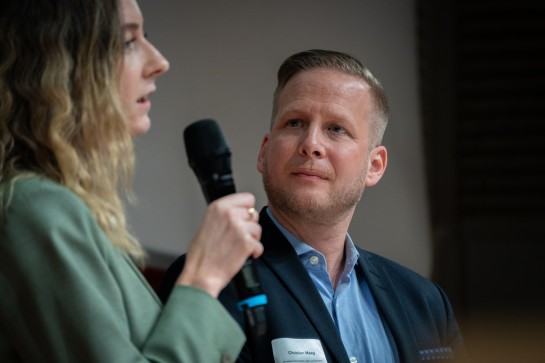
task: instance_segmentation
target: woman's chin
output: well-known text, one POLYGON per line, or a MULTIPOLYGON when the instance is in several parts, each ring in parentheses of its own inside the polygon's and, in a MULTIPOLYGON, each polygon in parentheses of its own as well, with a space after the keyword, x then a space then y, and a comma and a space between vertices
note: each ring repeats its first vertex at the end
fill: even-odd
POLYGON ((130 123, 130 128, 131 136, 136 137, 141 136, 147 133, 151 127, 151 123, 149 117, 146 116, 146 117, 130 123))

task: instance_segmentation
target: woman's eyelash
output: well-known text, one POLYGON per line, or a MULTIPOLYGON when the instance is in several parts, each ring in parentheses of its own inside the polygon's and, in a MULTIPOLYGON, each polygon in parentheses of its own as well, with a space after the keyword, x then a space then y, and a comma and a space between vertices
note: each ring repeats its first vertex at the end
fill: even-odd
POLYGON ((136 40, 136 38, 132 38, 124 42, 124 44, 125 48, 129 48, 136 40))
MULTIPOLYGON (((132 44, 136 42, 137 38, 138 37, 132 37, 132 38, 124 42, 125 47, 127 48, 131 46, 132 44)), ((143 39, 148 39, 148 33, 147 32, 143 33, 143 39)))

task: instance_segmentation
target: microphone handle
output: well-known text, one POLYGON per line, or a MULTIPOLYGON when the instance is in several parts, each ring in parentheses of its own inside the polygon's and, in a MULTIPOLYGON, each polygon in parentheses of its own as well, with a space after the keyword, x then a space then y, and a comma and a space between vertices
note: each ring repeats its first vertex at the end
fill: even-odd
MULTIPOLYGON (((258 273, 253 258, 249 257, 245 262, 240 271, 234 276, 233 281, 236 290, 240 301, 237 305, 238 309, 243 312, 248 328, 248 335, 259 336, 266 334, 266 321, 265 306, 267 303, 267 297, 262 293, 261 284, 258 278, 258 273)), ((236 192, 232 177, 230 174, 225 180, 216 180, 212 182, 201 180, 201 184, 203 192, 208 203, 226 195, 232 194, 236 192)))
POLYGON ((266 334, 266 321, 265 306, 267 302, 267 297, 262 292, 260 283, 257 279, 257 271, 256 266, 252 258, 248 258, 239 272, 234 276, 233 281, 240 300, 236 307, 243 312, 248 328, 248 334, 255 336, 260 336, 266 334))

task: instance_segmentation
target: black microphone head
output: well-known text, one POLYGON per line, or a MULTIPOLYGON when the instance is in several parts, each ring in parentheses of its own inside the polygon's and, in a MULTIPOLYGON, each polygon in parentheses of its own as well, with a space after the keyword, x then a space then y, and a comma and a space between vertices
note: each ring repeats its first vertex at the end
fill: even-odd
POLYGON ((205 162, 216 157, 226 155, 230 156, 230 152, 219 126, 215 120, 209 119, 203 119, 192 123, 184 129, 184 139, 187 155, 190 162, 194 161, 198 163, 205 162))
POLYGON ((219 125, 213 119, 204 119, 191 123, 184 131, 184 140, 189 164, 195 173, 200 183, 206 199, 209 203, 218 198, 235 192, 234 183, 231 170, 231 154, 219 125))

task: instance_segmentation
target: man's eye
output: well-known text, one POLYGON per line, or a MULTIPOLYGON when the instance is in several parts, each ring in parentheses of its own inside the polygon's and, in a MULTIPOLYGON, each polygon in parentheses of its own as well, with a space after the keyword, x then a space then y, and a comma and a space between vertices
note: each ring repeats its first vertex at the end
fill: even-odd
POLYGON ((293 120, 290 120, 285 124, 289 127, 295 128, 296 127, 300 127, 302 124, 301 120, 295 119, 291 119, 293 120))
POLYGON ((338 125, 330 125, 328 129, 333 132, 339 134, 346 133, 345 129, 342 127, 338 125))

